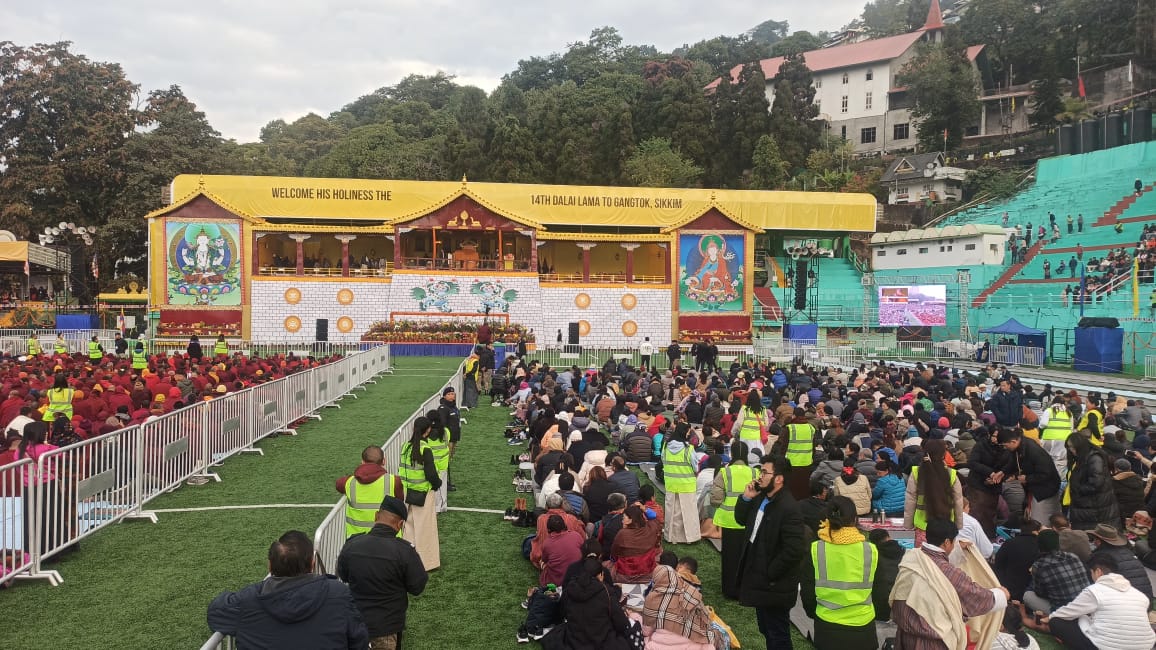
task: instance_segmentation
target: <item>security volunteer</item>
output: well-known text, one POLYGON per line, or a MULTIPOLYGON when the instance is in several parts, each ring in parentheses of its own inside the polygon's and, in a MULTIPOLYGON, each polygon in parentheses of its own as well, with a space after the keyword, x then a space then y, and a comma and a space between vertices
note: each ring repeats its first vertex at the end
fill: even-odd
POLYGON ((878 563, 878 551, 857 528, 857 516, 855 504, 848 497, 836 496, 831 501, 827 520, 821 523, 817 540, 810 545, 810 552, 805 555, 801 583, 801 596, 805 612, 815 623, 814 643, 817 648, 838 648, 842 650, 873 650, 878 647, 873 600, 874 579, 878 563))
POLYGON ((344 476, 337 480, 336 490, 346 496, 345 521, 346 539, 356 534, 369 532, 374 526, 374 519, 382 501, 388 495, 399 499, 404 497, 403 485, 400 477, 388 474, 385 467, 385 459, 383 451, 379 446, 365 447, 361 455, 362 462, 351 475, 344 476))
POLYGON ((741 441, 733 441, 731 447, 732 463, 718 473, 712 486, 710 498, 712 506, 716 508, 712 522, 721 529, 721 571, 722 593, 727 599, 737 599, 739 580, 738 572, 739 558, 744 542, 743 527, 736 522, 734 516, 735 506, 746 485, 754 480, 754 470, 747 463, 749 451, 747 445, 741 441))
POLYGON ((413 544, 422 558, 423 564, 427 571, 440 567, 440 546, 436 515, 436 505, 429 495, 441 487, 442 482, 437 472, 436 460, 428 442, 432 427, 430 420, 422 415, 416 419, 410 440, 403 445, 400 455, 399 473, 406 492, 405 500, 409 508, 403 534, 404 538, 413 544))

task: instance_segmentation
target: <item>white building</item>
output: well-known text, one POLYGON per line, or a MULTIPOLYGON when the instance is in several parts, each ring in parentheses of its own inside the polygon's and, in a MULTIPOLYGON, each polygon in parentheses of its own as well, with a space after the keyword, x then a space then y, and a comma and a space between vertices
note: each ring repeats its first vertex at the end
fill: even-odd
MULTIPOLYGON (((813 76, 816 93, 814 101, 819 108, 819 118, 828 122, 831 133, 852 142, 857 154, 873 154, 899 150, 913 150, 916 146, 916 130, 909 110, 911 105, 907 90, 896 80, 903 66, 916 55, 916 46, 922 41, 941 43, 945 27, 938 1, 933 0, 924 26, 915 32, 877 39, 856 42, 804 52, 804 59, 813 76)), ((774 95, 772 82, 785 58, 777 57, 759 61, 767 82, 767 98, 773 105, 774 95)), ((973 124, 967 125, 967 136, 989 135, 986 122, 977 114, 973 124)), ((982 56, 984 45, 967 48, 967 59, 978 69, 977 60, 982 56)), ((736 66, 731 72, 733 80, 738 80, 743 66, 736 66)), ((977 96, 984 100, 982 88, 976 88, 977 96)), ((991 133, 1001 133, 993 123, 991 133)), ((1026 109, 1026 102, 1021 102, 1021 111, 1026 109)), ((718 85, 716 80, 707 89, 718 85)))
POLYGON ((957 202, 961 200, 963 183, 966 178, 966 169, 945 166, 943 154, 939 151, 925 154, 910 154, 896 158, 881 177, 880 182, 888 191, 890 205, 900 204, 957 202))
POLYGON ((969 224, 962 226, 948 226, 941 228, 916 229, 874 234, 870 241, 873 270, 900 270, 949 266, 992 266, 1004 264, 1006 237, 1005 231, 997 225, 969 224))

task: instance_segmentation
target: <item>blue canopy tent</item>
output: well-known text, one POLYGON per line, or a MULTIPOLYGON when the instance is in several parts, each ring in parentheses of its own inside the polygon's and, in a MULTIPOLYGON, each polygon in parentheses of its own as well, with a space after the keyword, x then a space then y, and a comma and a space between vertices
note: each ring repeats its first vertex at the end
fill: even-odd
POLYGON ((1009 319, 1000 325, 979 330, 981 334, 990 334, 1012 336, 1016 336, 1018 345, 1024 347, 1037 347, 1042 348, 1046 347, 1046 331, 1027 327, 1013 318, 1009 319))

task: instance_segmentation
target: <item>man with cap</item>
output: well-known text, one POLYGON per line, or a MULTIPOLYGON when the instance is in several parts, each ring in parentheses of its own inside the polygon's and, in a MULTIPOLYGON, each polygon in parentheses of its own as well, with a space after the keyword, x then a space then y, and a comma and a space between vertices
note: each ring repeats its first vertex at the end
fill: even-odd
POLYGON ((347 583, 369 631, 369 649, 374 650, 396 650, 401 648, 409 595, 421 595, 427 583, 428 575, 417 552, 411 544, 397 536, 407 516, 407 505, 397 497, 385 496, 375 516, 373 528, 367 533, 354 535, 345 544, 338 557, 336 570, 339 578, 347 583))
MULTIPOLYGON (((442 424, 449 433, 450 459, 451 463, 456 450, 456 446, 461 438, 461 424, 460 411, 456 402, 456 392, 452 386, 447 386, 443 391, 443 396, 438 409, 442 424)), ((456 487, 447 467, 447 491, 455 491, 456 487)))

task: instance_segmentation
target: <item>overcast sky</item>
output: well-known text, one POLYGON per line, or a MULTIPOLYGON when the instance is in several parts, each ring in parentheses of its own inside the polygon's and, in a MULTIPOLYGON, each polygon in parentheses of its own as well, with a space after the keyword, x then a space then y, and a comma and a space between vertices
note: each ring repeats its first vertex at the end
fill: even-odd
POLYGON ((636 0, 367 0, 323 1, 277 0, 205 0, 177 3, 160 0, 42 0, 41 2, 0 2, 0 38, 24 45, 38 42, 73 41, 73 50, 94 60, 119 62, 143 93, 176 84, 206 113, 212 125, 225 136, 242 141, 256 140, 262 126, 273 119, 293 120, 310 112, 326 115, 358 97, 412 73, 431 74, 441 69, 490 92, 519 59, 563 50, 567 43, 586 39, 593 27, 615 26, 629 44, 652 44, 664 51, 718 35, 736 35, 767 19, 788 20, 792 30, 835 30, 859 14, 865 0, 830 0, 820 3, 779 0, 667 0, 661 3, 636 0))

